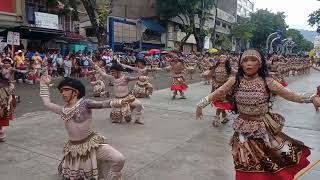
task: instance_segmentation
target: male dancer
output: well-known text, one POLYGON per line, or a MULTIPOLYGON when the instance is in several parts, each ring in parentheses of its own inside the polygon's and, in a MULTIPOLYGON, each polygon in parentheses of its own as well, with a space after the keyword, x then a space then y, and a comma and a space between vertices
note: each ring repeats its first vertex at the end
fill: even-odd
POLYGON ((97 101, 86 99, 84 99, 85 93, 85 87, 80 81, 70 78, 66 78, 59 83, 58 87, 65 102, 65 106, 60 106, 51 102, 49 94, 49 85, 51 80, 50 76, 46 75, 41 78, 40 85, 40 95, 45 106, 53 112, 60 115, 64 123, 69 136, 68 141, 65 145, 63 150, 64 156, 59 166, 58 170, 63 179, 68 180, 84 179, 97 180, 102 178, 106 178, 108 180, 122 180, 121 171, 124 165, 125 157, 118 151, 111 146, 104 143, 104 137, 95 132, 92 127, 92 109, 96 109, 118 107, 124 104, 130 103, 133 99, 128 98, 118 102, 114 102, 109 100, 103 101, 97 101), (107 163, 102 168, 104 169, 98 169, 97 162, 99 161, 107 163), (104 170, 108 170, 107 174, 103 174, 104 177, 99 176, 104 170))

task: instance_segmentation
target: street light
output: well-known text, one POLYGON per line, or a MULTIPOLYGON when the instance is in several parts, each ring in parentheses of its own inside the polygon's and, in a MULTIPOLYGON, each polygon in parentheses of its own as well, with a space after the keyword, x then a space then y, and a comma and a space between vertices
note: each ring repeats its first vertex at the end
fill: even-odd
POLYGON ((292 41, 292 39, 293 38, 289 37, 288 38, 283 40, 284 42, 282 46, 281 54, 283 54, 288 43, 292 41))
POLYGON ((269 53, 271 53, 269 54, 273 53, 273 46, 274 42, 280 39, 282 37, 279 36, 275 38, 271 41, 269 53))
POLYGON ((275 33, 270 34, 267 39, 266 45, 266 49, 268 53, 269 51, 269 42, 271 37, 275 35, 276 35, 280 34, 277 32, 273 32, 275 33))

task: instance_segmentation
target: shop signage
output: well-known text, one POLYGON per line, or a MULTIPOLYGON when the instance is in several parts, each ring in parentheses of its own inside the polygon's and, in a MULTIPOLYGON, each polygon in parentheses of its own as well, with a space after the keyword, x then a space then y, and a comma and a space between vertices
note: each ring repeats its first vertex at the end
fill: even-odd
POLYGON ((20 44, 20 34, 21 33, 17 32, 8 31, 7 38, 7 44, 14 45, 15 45, 19 46, 20 44))
POLYGON ((58 15, 45 13, 39 12, 35 12, 35 21, 36 27, 38 27, 50 29, 59 29, 59 20, 58 15))

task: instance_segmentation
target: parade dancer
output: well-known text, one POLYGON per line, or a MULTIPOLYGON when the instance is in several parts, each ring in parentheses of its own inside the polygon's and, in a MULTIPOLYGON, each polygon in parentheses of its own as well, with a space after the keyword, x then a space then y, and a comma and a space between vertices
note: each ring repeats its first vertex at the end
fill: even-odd
POLYGON ((179 91, 181 97, 179 98, 182 99, 186 99, 184 92, 185 91, 187 90, 188 86, 185 81, 186 81, 184 75, 185 75, 185 71, 186 69, 184 65, 183 60, 176 55, 173 55, 173 59, 170 67, 167 67, 168 70, 171 70, 172 83, 171 87, 171 91, 173 91, 173 94, 172 99, 176 99, 176 97, 179 91))
POLYGON ((298 172, 309 164, 307 158, 310 154, 310 150, 303 143, 292 138, 285 134, 282 130, 285 121, 284 117, 279 114, 270 112, 269 99, 270 101, 270 93, 274 93, 287 100, 299 103, 314 103, 316 108, 320 98, 315 95, 299 95, 282 86, 281 84, 271 78, 269 78, 265 60, 263 55, 257 51, 251 49, 244 52, 241 58, 238 72, 236 76, 229 79, 225 84, 209 95, 200 101, 197 107, 197 118, 203 118, 202 109, 212 102, 217 100, 229 93, 234 97, 234 112, 239 114, 234 123, 233 126, 235 132, 230 142, 236 173, 236 180, 267 180, 271 179, 284 180, 291 180, 298 172))
POLYGON ((124 104, 130 103, 133 99, 122 99, 124 100, 115 102, 110 100, 102 101, 96 101, 88 99, 84 99, 85 93, 85 87, 80 81, 70 78, 66 78, 59 83, 58 88, 60 91, 65 102, 65 106, 60 106, 51 102, 49 92, 49 84, 51 80, 50 76, 46 75, 41 78, 40 85, 40 95, 45 106, 53 112, 60 115, 65 125, 69 138, 63 149, 64 156, 58 168, 60 174, 64 180, 77 180, 81 179, 86 180, 99 180, 103 178, 107 180, 122 180, 121 171, 124 165, 125 157, 118 151, 111 146, 104 143, 104 137, 95 132, 92 126, 92 109, 96 109, 118 107, 124 104), (102 168, 98 170, 98 162, 103 164, 102 168))
POLYGON ((210 69, 212 66, 212 62, 210 60, 210 54, 208 53, 206 53, 201 63, 200 62, 201 72, 202 70, 201 77, 203 77, 205 80, 205 85, 209 85, 211 80, 211 77, 209 77, 210 69))
MULTIPOLYGON (((133 95, 137 98, 150 98, 150 94, 151 96, 153 92, 153 86, 150 82, 149 79, 149 73, 150 73, 154 72, 155 68, 150 68, 146 67, 146 61, 143 59, 139 59, 135 61, 136 65, 136 67, 129 66, 124 64, 120 64, 123 68, 127 68, 133 70, 133 71, 138 73, 139 79, 139 81, 137 81, 132 91, 133 95)), ((162 69, 160 68, 156 68, 157 71, 159 71, 162 69)))
MULTIPOLYGON (((209 76, 211 77, 212 81, 212 88, 211 92, 213 92, 223 85, 224 83, 228 81, 228 80, 231 75, 236 73, 236 71, 231 68, 230 61, 226 55, 221 55, 218 60, 218 61, 211 69, 208 75, 209 76)), ((227 99, 231 100, 230 99, 230 95, 226 95, 226 96, 212 103, 213 107, 217 108, 216 112, 216 116, 214 118, 213 122, 213 126, 218 127, 221 123, 226 124, 229 120, 227 117, 227 112, 225 111, 229 111, 232 110, 232 105, 227 99)))
POLYGON ((198 57, 194 54, 192 54, 192 55, 188 57, 188 60, 186 64, 186 68, 187 72, 190 76, 190 79, 193 80, 193 76, 196 72, 197 65, 198 59, 198 57))
POLYGON ((91 73, 87 72, 92 76, 90 83, 93 87, 93 96, 96 97, 100 97, 105 95, 106 93, 106 87, 104 81, 101 79, 100 74, 99 74, 95 72, 89 72, 91 73))
MULTIPOLYGON (((111 75, 106 74, 104 71, 99 68, 99 66, 95 65, 95 69, 102 75, 102 77, 108 80, 113 84, 112 88, 115 98, 112 100, 117 101, 121 101, 121 100, 132 96, 129 90, 128 85, 130 81, 138 81, 140 77, 133 77, 127 76, 122 73, 123 69, 121 65, 119 64, 113 64, 110 68, 111 75)), ((142 117, 143 106, 141 102, 137 99, 135 99, 132 103, 124 105, 120 108, 113 108, 113 110, 110 115, 110 117, 113 123, 121 123, 124 118, 129 124, 131 122, 132 118, 131 113, 131 109, 133 109, 135 113, 135 118, 134 123, 143 125, 144 123, 142 117)))
POLYGON ((13 113, 15 109, 16 103, 15 91, 15 87, 13 83, 13 69, 11 66, 12 61, 10 58, 6 58, 2 60, 2 68, 1 70, 2 78, 0 81, 0 142, 4 142, 6 137, 5 130, 4 132, 4 127, 9 126, 9 121, 13 120, 13 113))

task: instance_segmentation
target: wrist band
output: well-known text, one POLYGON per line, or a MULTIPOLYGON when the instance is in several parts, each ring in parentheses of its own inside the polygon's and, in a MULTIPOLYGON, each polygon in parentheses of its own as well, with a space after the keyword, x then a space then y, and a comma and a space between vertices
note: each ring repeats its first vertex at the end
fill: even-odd
POLYGON ((313 98, 317 96, 318 95, 314 94, 309 95, 311 94, 307 95, 309 94, 304 94, 303 97, 303 103, 313 103, 313 98))
POLYGON ((208 96, 204 98, 200 100, 200 101, 197 105, 197 107, 202 108, 204 108, 210 104, 209 100, 207 99, 209 99, 208 96))

